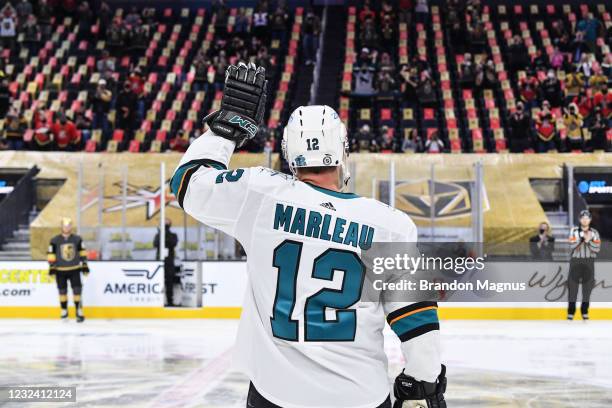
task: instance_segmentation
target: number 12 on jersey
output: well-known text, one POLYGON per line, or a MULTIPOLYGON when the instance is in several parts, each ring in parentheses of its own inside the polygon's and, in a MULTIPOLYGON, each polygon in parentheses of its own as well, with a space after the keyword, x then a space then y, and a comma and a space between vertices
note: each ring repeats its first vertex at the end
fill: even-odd
MULTIPOLYGON (((306 299, 303 313, 304 341, 354 341, 357 323, 356 310, 346 310, 360 300, 365 274, 365 266, 356 253, 350 251, 330 248, 317 257, 313 263, 311 277, 319 280, 333 281, 335 271, 344 271, 341 289, 323 288, 306 299), (327 308, 335 309, 336 319, 327 321, 325 314, 327 308)), ((275 298, 271 320, 272 333, 275 337, 290 341, 299 341, 299 322, 292 319, 296 301, 297 280, 303 243, 291 240, 285 240, 275 248, 273 255, 273 265, 278 271, 278 278, 275 298)))

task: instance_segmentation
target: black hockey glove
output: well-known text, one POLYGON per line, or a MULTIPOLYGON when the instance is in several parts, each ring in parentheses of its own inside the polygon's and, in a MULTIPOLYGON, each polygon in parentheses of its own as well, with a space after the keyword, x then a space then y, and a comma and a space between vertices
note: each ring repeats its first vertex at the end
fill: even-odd
POLYGON ((84 262, 81 267, 81 273, 85 275, 86 276, 88 276, 89 272, 90 272, 88 264, 85 262, 84 262))
POLYGON ((213 131, 217 135, 236 142, 236 147, 240 147, 245 141, 255 137, 263 120, 267 94, 267 82, 265 78, 265 68, 257 67, 251 63, 247 65, 241 62, 237 66, 231 65, 227 68, 223 96, 220 110, 209 114, 204 120, 213 131))
POLYGON ((446 368, 443 364, 441 371, 435 383, 426 382, 417 380, 412 377, 405 375, 403 372, 396 377, 394 388, 394 394, 396 399, 392 408, 446 408, 447 406, 443 395, 446 390, 447 381, 445 376, 446 368))
POLYGON ((57 274, 57 270, 55 265, 50 265, 49 268, 49 275, 55 275, 57 274))

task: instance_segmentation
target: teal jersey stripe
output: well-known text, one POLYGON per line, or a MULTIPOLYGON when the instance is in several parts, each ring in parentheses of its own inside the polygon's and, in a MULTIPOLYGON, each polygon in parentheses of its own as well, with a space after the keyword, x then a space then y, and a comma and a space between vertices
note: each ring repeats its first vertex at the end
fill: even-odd
POLYGON ((391 326, 392 330, 399 336, 409 332, 421 326, 429 324, 436 324, 439 322, 437 312, 438 311, 434 309, 430 309, 407 316, 395 322, 391 326))
POLYGON ((221 163, 207 159, 202 159, 198 160, 193 160, 180 166, 173 175, 170 182, 170 188, 182 207, 183 200, 191 175, 201 166, 213 168, 219 170, 225 170, 228 168, 221 163), (183 191, 180 191, 181 183, 183 183, 182 187, 183 191))
POLYGON ((178 197, 179 193, 179 188, 184 175, 187 170, 194 167, 198 166, 192 164, 190 165, 184 165, 178 168, 171 179, 170 183, 170 187, 173 194, 177 197, 178 197))
POLYGON ((361 197, 356 194, 348 192, 341 192, 328 189, 314 185, 310 183, 306 182, 305 184, 306 184, 312 188, 320 192, 337 198, 346 199, 350 199, 359 198, 361 197))

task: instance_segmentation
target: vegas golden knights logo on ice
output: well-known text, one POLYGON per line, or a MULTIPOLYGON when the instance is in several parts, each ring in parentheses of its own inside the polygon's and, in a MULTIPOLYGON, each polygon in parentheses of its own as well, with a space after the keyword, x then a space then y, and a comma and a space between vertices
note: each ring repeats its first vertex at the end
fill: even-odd
MULTIPOLYGON (((395 199, 395 207, 403 211, 412 217, 429 219, 431 215, 431 209, 433 205, 435 218, 442 219, 450 219, 470 216, 471 210, 470 181, 456 181, 448 182, 436 181, 434 185, 433 204, 430 189, 430 184, 429 180, 419 180, 421 181, 401 182, 396 182, 395 199)), ((382 181, 379 183, 378 196, 379 201, 388 202, 388 196, 389 181, 382 181)), ((485 191, 484 207, 485 211, 488 210, 488 202, 485 191)))
POLYGON ((68 261, 72 261, 75 257, 76 252, 74 244, 63 244, 60 249, 61 251, 61 256, 63 260, 68 261))

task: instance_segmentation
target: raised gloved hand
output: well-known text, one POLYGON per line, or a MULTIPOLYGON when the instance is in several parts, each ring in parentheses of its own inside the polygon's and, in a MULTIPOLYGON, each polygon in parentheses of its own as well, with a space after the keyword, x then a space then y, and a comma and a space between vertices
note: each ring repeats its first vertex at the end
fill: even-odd
POLYGON ((402 372, 396 378, 394 386, 394 394, 396 399, 392 408, 446 408, 447 406, 444 397, 444 393, 446 390, 447 381, 445 376, 446 368, 443 364, 441 371, 436 381, 432 383, 423 381, 419 381, 412 377, 406 375, 402 372))
POLYGON ((251 63, 247 65, 241 62, 237 66, 231 65, 227 68, 223 96, 220 110, 209 114, 204 120, 216 135, 235 141, 237 147, 243 145, 245 141, 255 137, 263 120, 267 95, 267 82, 265 78, 265 68, 257 67, 251 63))

